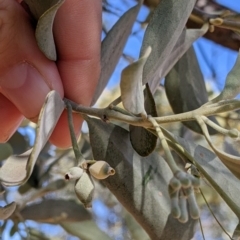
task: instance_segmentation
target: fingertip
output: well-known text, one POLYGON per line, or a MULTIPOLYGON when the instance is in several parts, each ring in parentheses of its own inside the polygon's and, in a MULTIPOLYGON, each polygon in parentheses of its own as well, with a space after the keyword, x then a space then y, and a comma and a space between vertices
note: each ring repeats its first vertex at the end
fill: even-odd
MULTIPOLYGON (((64 149, 68 148, 72 146, 70 134, 68 124, 67 114, 66 110, 64 110, 49 140, 50 140, 50 142, 59 148, 64 149)), ((81 116, 77 114, 73 114, 73 120, 75 133, 77 138, 79 137, 83 120, 81 116)))
POLYGON ((10 102, 6 97, 1 94, 0 95, 0 124, 1 122, 0 131, 0 143, 6 142, 13 134, 21 123, 24 117, 22 115, 15 105, 10 102))

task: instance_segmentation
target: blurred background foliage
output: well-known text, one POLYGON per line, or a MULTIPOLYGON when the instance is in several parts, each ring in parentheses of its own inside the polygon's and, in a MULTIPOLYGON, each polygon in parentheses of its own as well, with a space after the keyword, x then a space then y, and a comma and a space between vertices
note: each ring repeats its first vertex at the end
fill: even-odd
MULTIPOLYGON (((65 150, 58 149, 48 142, 40 155, 32 175, 26 184, 19 187, 6 188, 0 199, 1 207, 14 199, 19 207, 15 214, 8 220, 0 221, 0 232, 2 240, 11 239, 50 239, 55 240, 66 239, 70 240, 79 239, 92 239, 105 240, 109 239, 124 240, 132 239, 141 240, 146 240, 150 238, 136 221, 124 209, 106 187, 99 181, 95 181, 96 187, 92 209, 85 209, 76 198, 74 191, 73 183, 65 182, 64 177, 66 171, 74 165, 74 155, 71 149, 65 150)), ((210 99, 225 86, 223 81, 235 61, 236 53, 240 46, 240 36, 228 30, 219 28, 213 33, 208 33, 201 39, 194 44, 203 74, 205 78, 210 99)), ((103 93, 96 105, 100 107, 105 107, 120 94, 118 86, 121 70, 127 65, 137 59, 145 29, 152 12, 161 0, 145 0, 141 10, 117 67, 112 76, 107 89, 103 93)), ((0 166, 11 154, 20 154, 33 147, 35 136, 35 124, 25 120, 20 127, 7 143, 0 144, 0 166)), ((213 188, 203 181, 202 191, 212 210, 227 232, 233 232, 237 219, 213 188)), ((102 38, 104 38, 113 25, 125 11, 135 4, 136 0, 103 0, 103 21, 102 38)), ((200 193, 197 198, 201 209, 201 221, 206 239, 228 239, 228 237, 219 226, 213 217, 200 193)), ((225 9, 229 9, 238 12, 236 0, 221 1, 207 0, 198 0, 197 7, 206 12, 215 12, 225 9)), ((203 137, 191 131, 178 122, 164 125, 170 131, 191 141, 197 142, 204 146, 208 147, 203 137)), ((170 115, 172 111, 166 97, 164 88, 161 84, 155 94, 156 103, 159 116, 170 115)), ((218 115, 217 119, 223 127, 240 129, 239 121, 240 117, 240 111, 218 115)), ((239 156, 239 142, 229 140, 218 135, 211 138, 217 146, 222 146, 225 151, 239 156)), ((86 125, 84 123, 82 135, 79 144, 85 159, 93 159, 86 125)), ((189 18, 187 27, 192 28, 200 27, 198 23, 189 18)), ((200 228, 198 223, 194 239, 202 239, 200 228)), ((157 146, 157 151, 163 155, 162 149, 157 146)), ((181 159, 178 164, 182 164, 181 159)), ((2 185, 0 190, 4 190, 2 185)))

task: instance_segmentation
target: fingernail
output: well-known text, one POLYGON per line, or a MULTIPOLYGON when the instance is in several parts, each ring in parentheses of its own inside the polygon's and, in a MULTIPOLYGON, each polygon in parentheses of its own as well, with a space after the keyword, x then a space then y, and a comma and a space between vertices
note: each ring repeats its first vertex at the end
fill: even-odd
POLYGON ((15 105, 25 117, 30 118, 34 118, 38 115, 43 104, 46 96, 50 89, 44 80, 43 76, 39 73, 37 69, 27 62, 22 63, 18 64, 8 71, 6 74, 1 77, 0 84, 2 93, 11 101, 15 104, 15 105))

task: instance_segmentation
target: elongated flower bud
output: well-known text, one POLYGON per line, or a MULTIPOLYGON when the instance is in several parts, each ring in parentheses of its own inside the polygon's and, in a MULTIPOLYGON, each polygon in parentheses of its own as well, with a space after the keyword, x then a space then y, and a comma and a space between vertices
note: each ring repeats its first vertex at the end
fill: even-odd
POLYGON ((185 197, 184 196, 180 196, 179 201, 179 205, 181 213, 180 217, 178 218, 179 222, 184 223, 186 223, 188 220, 188 214, 187 205, 187 201, 185 197))
POLYGON ((91 175, 85 172, 84 171, 80 179, 77 180, 75 186, 75 192, 78 198, 83 204, 86 208, 91 207, 92 200, 94 191, 94 184, 92 180, 91 175))
POLYGON ((115 174, 115 170, 111 167, 110 166, 107 162, 103 161, 97 161, 97 162, 93 164, 89 167, 89 171, 92 176, 97 179, 104 179, 111 175, 113 175, 115 174))
POLYGON ((194 193, 193 191, 188 197, 189 208, 190 212, 190 216, 194 219, 198 219, 200 216, 199 207, 198 207, 194 193))

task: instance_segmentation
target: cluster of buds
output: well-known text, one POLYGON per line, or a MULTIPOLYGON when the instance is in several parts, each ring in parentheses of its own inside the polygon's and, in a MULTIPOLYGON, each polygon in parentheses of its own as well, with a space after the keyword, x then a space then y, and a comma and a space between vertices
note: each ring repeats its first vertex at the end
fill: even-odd
POLYGON ((182 171, 177 171, 174 175, 174 177, 170 180, 169 187, 169 193, 171 200, 171 212, 174 218, 177 218, 180 222, 184 223, 188 221, 188 214, 187 201, 189 206, 189 211, 191 218, 196 219, 198 219, 200 215, 198 206, 196 200, 195 196, 194 191, 199 188, 200 184, 200 182, 199 178, 182 171))
POLYGON ((75 180, 75 192, 78 198, 86 208, 91 207, 92 200, 95 186, 93 181, 92 178, 93 177, 100 180, 104 179, 111 175, 115 175, 115 170, 106 162, 104 161, 86 160, 77 167, 72 167, 65 175, 65 179, 68 180, 75 180))

